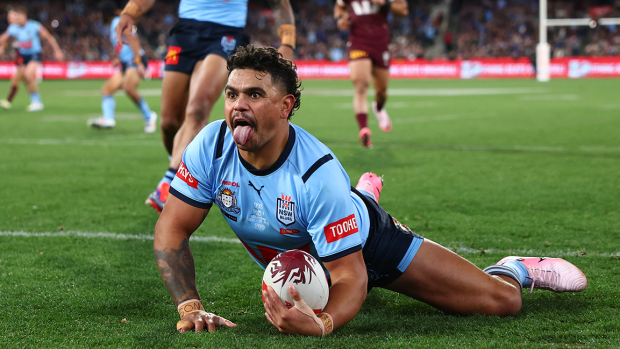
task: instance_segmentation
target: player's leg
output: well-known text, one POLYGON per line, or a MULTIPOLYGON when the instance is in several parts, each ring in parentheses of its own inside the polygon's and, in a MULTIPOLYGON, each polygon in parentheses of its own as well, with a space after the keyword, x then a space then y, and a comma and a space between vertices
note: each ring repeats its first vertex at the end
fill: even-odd
POLYGON ((203 61, 196 64, 196 67, 190 81, 189 96, 185 115, 185 119, 181 127, 175 136, 170 167, 178 169, 185 149, 194 138, 207 124, 213 107, 221 95, 227 80, 228 72, 226 68, 226 59, 217 54, 209 54, 203 61))
POLYGON ((350 77, 354 87, 353 107, 356 119, 360 128, 359 137, 360 140, 365 147, 370 147, 372 146, 370 129, 367 126, 368 112, 367 91, 371 80, 372 70, 372 61, 368 58, 362 58, 349 61, 350 77))
POLYGON ((184 121, 189 92, 189 84, 191 75, 185 73, 174 71, 165 71, 162 83, 161 113, 161 125, 162 137, 164 145, 169 154, 172 155, 174 138, 184 121))
POLYGON ((117 72, 104 83, 101 89, 101 101, 102 117, 89 119, 87 123, 89 126, 103 129, 112 128, 116 125, 115 118, 115 111, 116 103, 114 93, 121 88, 123 73, 121 72, 117 72))
POLYGON ((375 89, 375 100, 372 104, 372 109, 378 121, 379 126, 383 132, 390 132, 392 127, 392 123, 387 112, 384 108, 387 98, 387 90, 390 77, 389 69, 375 66, 373 70, 373 85, 375 89))
POLYGON ((137 69, 133 67, 128 67, 123 77, 122 86, 123 89, 130 98, 136 105, 141 112, 145 123, 144 132, 147 133, 154 133, 156 130, 157 113, 152 112, 147 102, 138 92, 138 87, 142 80, 141 76, 137 69))
POLYGON ((36 79, 36 72, 40 63, 36 60, 32 58, 26 65, 23 77, 30 95, 30 104, 27 108, 27 110, 32 112, 37 111, 41 111, 44 107, 40 95, 38 91, 38 87, 36 79))
POLYGON ((11 88, 8 95, 6 100, 0 100, 0 107, 6 109, 10 109, 12 101, 17 92, 19 86, 19 82, 22 80, 25 70, 25 65, 17 65, 15 72, 11 77, 11 88))
MULTIPOLYGON (((456 314, 480 314, 504 316, 517 314, 521 307, 521 288, 516 271, 512 277, 504 275, 490 275, 455 253, 425 238, 421 244, 405 271, 397 280, 384 287, 427 303, 447 313, 456 314)), ((506 274, 511 270, 504 270, 506 274)))

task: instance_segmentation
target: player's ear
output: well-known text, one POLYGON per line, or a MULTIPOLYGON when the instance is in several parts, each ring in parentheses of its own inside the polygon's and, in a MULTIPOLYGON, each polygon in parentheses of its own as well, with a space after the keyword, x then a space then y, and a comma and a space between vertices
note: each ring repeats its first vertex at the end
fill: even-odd
POLYGON ((283 97, 281 105, 281 116, 279 116, 283 119, 288 119, 288 117, 295 103, 295 98, 292 94, 288 94, 283 97))

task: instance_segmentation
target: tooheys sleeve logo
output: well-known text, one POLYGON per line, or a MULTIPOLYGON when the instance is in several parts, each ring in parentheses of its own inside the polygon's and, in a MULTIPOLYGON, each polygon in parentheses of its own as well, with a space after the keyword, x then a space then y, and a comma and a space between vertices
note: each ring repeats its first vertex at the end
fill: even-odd
POLYGON ((177 172, 176 176, 182 180, 189 186, 195 189, 197 189, 199 182, 194 178, 185 165, 184 162, 181 162, 180 166, 177 172))
POLYGON ((356 219, 354 214, 351 215, 328 225, 324 229, 325 234, 327 243, 331 243, 340 239, 358 232, 358 227, 356 219))

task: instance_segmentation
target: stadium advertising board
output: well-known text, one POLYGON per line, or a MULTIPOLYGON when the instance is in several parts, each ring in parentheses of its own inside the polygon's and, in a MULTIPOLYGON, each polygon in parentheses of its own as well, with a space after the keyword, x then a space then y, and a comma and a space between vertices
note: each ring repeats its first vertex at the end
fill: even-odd
MULTIPOLYGON (((432 78, 455 79, 494 78, 533 78, 535 74, 534 65, 526 58, 513 59, 509 58, 482 58, 467 60, 393 60, 390 67, 391 78, 420 78, 427 79, 432 78)), ((552 59, 550 65, 551 78, 607 78, 620 77, 620 57, 566 57, 552 59)), ((113 67, 109 62, 43 62, 43 79, 101 79, 110 77, 118 68, 113 67)), ((349 70, 347 62, 311 61, 297 61, 298 71, 301 78, 308 79, 344 79, 349 77, 349 70)), ((164 70, 164 61, 150 61, 148 74, 152 78, 162 78, 164 70)), ((9 79, 15 69, 14 62, 0 62, 0 79, 9 79)))

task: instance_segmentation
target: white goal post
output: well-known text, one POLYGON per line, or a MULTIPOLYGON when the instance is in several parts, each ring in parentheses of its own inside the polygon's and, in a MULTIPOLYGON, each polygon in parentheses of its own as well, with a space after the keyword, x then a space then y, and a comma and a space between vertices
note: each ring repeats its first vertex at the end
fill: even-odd
POLYGON ((620 25, 620 18, 601 18, 597 20, 589 18, 573 18, 551 19, 547 19, 547 0, 539 0, 539 42, 536 48, 536 70, 537 80, 541 82, 545 82, 550 80, 550 72, 549 68, 550 62, 550 47, 547 36, 547 28, 555 26, 589 26, 594 29, 597 25, 620 25))

